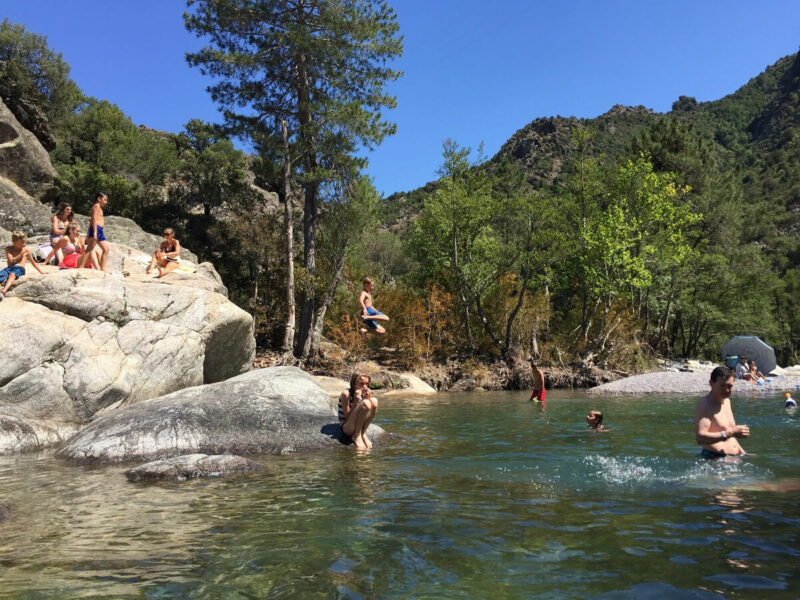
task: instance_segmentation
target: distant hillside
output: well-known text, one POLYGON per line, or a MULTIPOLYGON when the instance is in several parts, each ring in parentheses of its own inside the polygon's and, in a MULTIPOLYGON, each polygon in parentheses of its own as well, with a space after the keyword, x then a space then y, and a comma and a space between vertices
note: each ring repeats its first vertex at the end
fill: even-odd
MULTIPOLYGON (((578 119, 574 117, 550 117, 538 118, 516 132, 487 163, 489 167, 507 159, 521 166, 533 188, 557 190, 569 174, 575 149, 571 133, 576 126, 582 126, 594 132, 589 151, 592 156, 602 156, 610 161, 629 151, 635 135, 665 117, 677 118, 689 124, 698 137, 713 141, 720 159, 726 168, 740 171, 745 199, 759 211, 766 206, 786 212, 776 218, 777 233, 800 234, 800 53, 781 59, 733 93, 716 101, 698 102, 695 98, 680 96, 669 113, 657 113, 643 106, 631 107, 617 105, 594 119, 578 119)), ((383 215, 387 225, 402 229, 419 213, 427 195, 435 189, 437 183, 431 182, 416 190, 393 194, 386 199, 383 215)))

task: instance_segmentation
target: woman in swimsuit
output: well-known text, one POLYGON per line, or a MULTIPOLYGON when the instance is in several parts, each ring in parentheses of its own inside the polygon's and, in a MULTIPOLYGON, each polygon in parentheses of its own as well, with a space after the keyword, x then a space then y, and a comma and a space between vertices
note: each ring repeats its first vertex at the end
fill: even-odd
MULTIPOLYGON (((58 242, 66 235, 68 226, 74 221, 71 205, 62 203, 58 208, 57 212, 52 216, 51 221, 50 241, 51 247, 55 248, 58 242)), ((60 250, 56 252, 59 264, 63 259, 63 255, 60 250)))
POLYGON ((370 376, 365 374, 356 372, 351 377, 349 389, 343 391, 339 399, 338 410, 339 420, 344 434, 352 439, 358 449, 362 450, 371 448, 372 444, 366 434, 367 430, 375 415, 378 407, 378 401, 372 396, 372 392, 369 388, 370 376))
MULTIPOLYGON (((45 264, 49 263, 53 255, 60 255, 63 257, 57 265, 61 268, 77 268, 78 259, 85 252, 85 246, 83 241, 80 236, 80 224, 72 222, 68 225, 66 231, 66 235, 61 237, 55 244, 45 260, 45 264)), ((100 269, 96 253, 92 252, 86 268, 91 268, 100 269)))
POLYGON ((164 240, 159 246, 154 253, 150 264, 146 270, 147 275, 152 272, 153 268, 157 268, 160 279, 170 272, 176 269, 180 264, 180 244, 178 240, 174 238, 174 230, 171 228, 166 228, 162 233, 164 240))

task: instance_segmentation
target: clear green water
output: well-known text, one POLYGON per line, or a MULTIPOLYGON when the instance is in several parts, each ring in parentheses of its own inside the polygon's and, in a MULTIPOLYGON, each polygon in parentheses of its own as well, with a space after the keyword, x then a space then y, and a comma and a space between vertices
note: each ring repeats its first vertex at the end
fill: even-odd
POLYGON ((549 393, 547 410, 527 403, 524 393, 439 394, 434 400, 385 400, 376 422, 399 437, 390 445, 359 456, 351 447, 324 454, 263 458, 270 470, 264 476, 234 480, 148 485, 128 484, 120 467, 72 468, 49 456, 0 457, 0 500, 15 505, 12 520, 0 525, 0 597, 281 598, 795 598, 800 596, 800 493, 761 490, 758 486, 800 476, 800 415, 786 415, 779 395, 734 399, 737 421, 751 425, 752 437, 743 446, 756 455, 734 464, 698 462, 692 432, 693 397, 588 398, 579 393, 549 393), (586 431, 584 417, 589 408, 603 409, 612 432, 601 434, 586 431))

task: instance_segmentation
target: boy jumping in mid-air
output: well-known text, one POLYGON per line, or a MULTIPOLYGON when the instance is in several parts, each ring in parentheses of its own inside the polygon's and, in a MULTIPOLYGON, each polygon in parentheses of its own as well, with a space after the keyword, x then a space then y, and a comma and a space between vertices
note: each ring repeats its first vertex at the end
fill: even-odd
POLYGON ((389 317, 374 308, 372 304, 372 298, 371 293, 374 287, 374 280, 368 276, 363 279, 363 289, 360 294, 359 299, 359 303, 361 311, 361 318, 367 329, 362 328, 360 331, 363 335, 367 334, 368 330, 380 334, 386 334, 385 329, 376 321, 389 321, 389 317))
POLYGON ((30 258, 32 266, 41 274, 45 274, 36 262, 31 252, 25 247, 26 239, 25 234, 19 231, 12 232, 12 245, 5 248, 7 267, 0 271, 0 284, 4 285, 0 293, 0 302, 4 299, 7 292, 17 279, 25 275, 25 268, 26 260, 30 258))
POLYGON ((84 268, 86 261, 94 250, 96 245, 100 246, 102 254, 100 258, 100 266, 102 270, 107 273, 109 272, 107 265, 110 247, 104 235, 104 214, 102 209, 109 202, 107 197, 102 191, 95 194, 94 203, 91 208, 88 232, 86 238, 86 248, 84 254, 79 258, 78 268, 84 268))

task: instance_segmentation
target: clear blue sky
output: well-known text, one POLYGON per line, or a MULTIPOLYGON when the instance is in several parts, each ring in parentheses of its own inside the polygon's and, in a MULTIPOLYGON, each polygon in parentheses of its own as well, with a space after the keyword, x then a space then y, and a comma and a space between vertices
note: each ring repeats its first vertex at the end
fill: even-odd
MULTIPOLYGON (((666 112, 680 94, 706 101, 728 95, 782 56, 797 52, 800 45, 800 0, 705 0, 619 1, 449 0, 390 0, 398 15, 406 51, 396 66, 406 74, 389 88, 398 97, 398 108, 388 114, 398 125, 398 132, 369 156, 369 172, 382 193, 413 189, 431 180, 440 161, 442 141, 449 137, 474 148, 482 141, 489 157, 518 129, 538 117, 553 115, 595 117, 615 104, 640 105, 666 112)), ((114 102, 138 124, 176 132, 191 118, 218 119, 218 114, 205 91, 208 81, 184 63, 184 53, 200 45, 183 27, 184 0, 0 0, 0 15, 46 37, 72 67, 72 77, 87 94, 114 102)))

